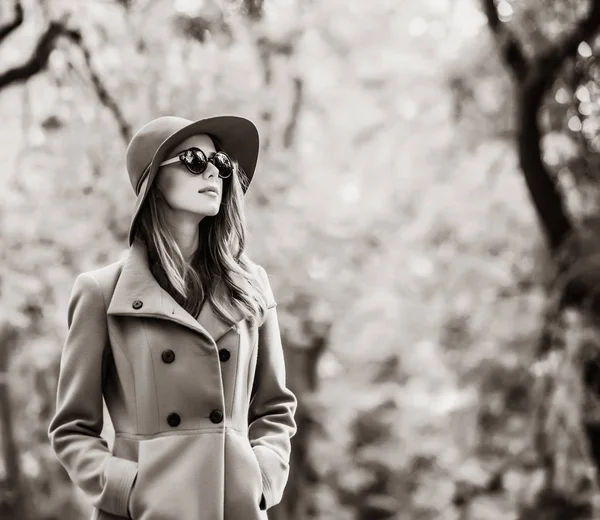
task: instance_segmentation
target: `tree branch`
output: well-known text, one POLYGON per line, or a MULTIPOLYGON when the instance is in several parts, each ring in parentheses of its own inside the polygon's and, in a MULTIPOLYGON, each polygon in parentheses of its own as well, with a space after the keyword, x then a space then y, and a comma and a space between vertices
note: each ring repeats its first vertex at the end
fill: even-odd
POLYGON ((50 54, 54 47, 55 42, 59 37, 64 36, 78 44, 81 40, 81 36, 78 31, 67 29, 62 23, 54 21, 50 23, 45 32, 41 35, 33 52, 30 58, 23 64, 10 69, 0 74, 0 90, 14 84, 23 82, 46 68, 50 54))
POLYGON ((101 103, 112 113, 118 124, 120 133, 125 143, 129 142, 132 136, 131 127, 125 118, 119 106, 100 78, 92 63, 91 52, 82 40, 76 43, 81 50, 95 91, 101 103))
POLYGON ((284 147, 288 148, 292 145, 295 135, 300 111, 304 97, 304 84, 302 78, 296 77, 293 81, 293 88, 294 92, 292 108, 290 118, 284 130, 283 139, 284 147))
POLYGON ((600 25, 600 2, 597 0, 590 0, 591 7, 588 13, 562 41, 559 41, 547 47, 539 56, 537 60, 546 74, 552 74, 561 66, 565 59, 575 54, 581 42, 588 40, 596 34, 600 25))
MULTIPOLYGON (((536 210, 542 222, 552 252, 556 253, 573 230, 573 225, 569 217, 560 193, 555 181, 542 159, 541 142, 541 131, 538 119, 538 114, 545 95, 554 82, 557 74, 566 59, 575 53, 580 43, 594 35, 600 26, 600 1, 592 0, 589 12, 564 39, 547 47, 533 62, 519 92, 519 130, 518 135, 520 163, 536 210)), ((494 0, 484 0, 489 3, 494 0)))
POLYGON ((530 66, 529 61, 520 42, 512 31, 499 18, 494 0, 482 0, 482 8, 487 20, 488 25, 496 40, 503 60, 519 83, 526 78, 530 66))
POLYGON ((546 88, 547 82, 529 81, 521 85, 517 94, 517 138, 519 162, 535 210, 539 219, 551 253, 556 254, 561 246, 573 231, 573 225, 558 187, 551 173, 542 159, 541 138, 542 132, 540 127, 538 114, 546 88))
POLYGON ((510 29, 499 19, 494 0, 481 0, 488 24, 498 43, 502 57, 516 79, 518 88, 518 129, 517 133, 519 160, 532 201, 545 233, 551 251, 555 254, 574 228, 555 180, 542 160, 541 139, 542 133, 538 119, 539 111, 545 95, 555 79, 557 74, 565 59, 575 53, 580 42, 592 36, 600 25, 600 2, 594 0, 588 15, 579 22, 571 33, 560 41, 550 45, 535 58, 529 59, 525 56, 522 46, 510 29))
POLYGON ((24 11, 20 0, 15 0, 14 8, 15 12, 15 17, 13 21, 7 24, 0 27, 0 43, 4 40, 17 28, 23 23, 24 19, 24 11))
POLYGON ((41 35, 31 57, 24 63, 0 74, 0 90, 14 84, 24 82, 46 68, 50 54, 55 47, 56 40, 60 37, 66 37, 74 44, 81 49, 95 91, 100 101, 114 116, 118 124, 121 136, 127 143, 131 137, 131 129, 114 98, 110 94, 93 66, 90 52, 85 44, 79 31, 67 28, 62 22, 52 21, 45 32, 41 35))
MULTIPOLYGON (((260 63, 262 66, 263 88, 267 89, 271 89, 273 80, 272 55, 272 50, 269 45, 267 38, 263 36, 259 36, 256 41, 256 45, 258 50, 260 63)), ((272 103, 266 103, 261 112, 261 117, 263 124, 267 129, 263 139, 263 146, 265 151, 269 149, 271 144, 270 131, 273 119, 273 107, 272 103)))

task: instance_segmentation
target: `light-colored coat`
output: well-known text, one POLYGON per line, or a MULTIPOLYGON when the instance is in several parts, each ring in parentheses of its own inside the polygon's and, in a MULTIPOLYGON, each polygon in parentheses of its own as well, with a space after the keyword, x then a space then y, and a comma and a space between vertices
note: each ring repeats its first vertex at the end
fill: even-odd
POLYGON ((294 417, 298 399, 286 385, 286 373, 275 300, 265 270, 259 265, 256 272, 270 304, 264 321, 254 326, 239 313, 233 328, 219 319, 206 301, 197 320, 184 310, 156 281, 149 268, 145 245, 136 239, 125 259, 96 270, 82 273, 75 279, 68 310, 68 332, 61 355, 55 413, 47 429, 51 445, 73 482, 85 493, 94 507, 92 520, 131 518, 135 520, 265 520, 267 509, 280 502, 288 479, 291 442, 297 428, 294 417), (112 451, 101 434, 103 426, 103 396, 116 432, 112 451))

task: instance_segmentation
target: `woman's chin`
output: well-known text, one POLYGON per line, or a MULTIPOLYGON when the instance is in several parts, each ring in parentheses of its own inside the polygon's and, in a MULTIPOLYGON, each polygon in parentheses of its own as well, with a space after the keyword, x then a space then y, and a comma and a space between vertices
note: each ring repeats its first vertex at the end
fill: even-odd
POLYGON ((207 204, 205 205, 200 205, 181 207, 174 211, 174 213, 180 213, 182 218, 187 219, 192 218, 196 218, 201 221, 205 217, 211 217, 217 215, 219 211, 219 204, 207 204), (187 214, 187 217, 183 216, 187 214))
POLYGON ((194 213, 202 217, 211 217, 216 215, 219 211, 219 205, 217 204, 212 204, 210 205, 206 205, 199 209, 195 209, 194 213))

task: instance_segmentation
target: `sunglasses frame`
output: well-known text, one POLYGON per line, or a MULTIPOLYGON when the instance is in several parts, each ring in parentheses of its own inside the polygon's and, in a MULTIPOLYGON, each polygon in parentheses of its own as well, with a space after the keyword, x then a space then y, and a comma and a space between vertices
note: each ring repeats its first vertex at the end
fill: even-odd
POLYGON ((223 151, 217 151, 212 153, 209 158, 202 149, 194 146, 181 151, 174 157, 160 163, 159 167, 179 162, 183 163, 187 170, 194 175, 200 175, 206 171, 209 162, 217 167, 219 178, 226 179, 232 176, 233 166, 231 171, 228 176, 223 176, 220 169, 213 162, 216 155, 221 154, 225 156, 231 164, 231 158, 223 151), (205 157, 206 165, 201 172, 195 172, 190 169, 188 164, 185 159, 185 154, 190 151, 199 152, 205 157))

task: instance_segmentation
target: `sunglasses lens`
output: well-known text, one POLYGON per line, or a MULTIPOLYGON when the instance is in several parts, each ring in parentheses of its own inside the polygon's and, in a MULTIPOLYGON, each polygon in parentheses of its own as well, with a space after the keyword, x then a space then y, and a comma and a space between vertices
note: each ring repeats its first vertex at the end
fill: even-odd
POLYGON ((232 164, 228 156, 223 152, 217 152, 212 159, 212 163, 216 166, 219 171, 220 177, 225 178, 229 177, 232 174, 233 168, 232 164))
POLYGON ((207 166, 207 162, 206 157, 202 151, 198 149, 191 149, 184 152, 183 157, 183 161, 186 166, 191 173, 198 174, 204 172, 207 166))

